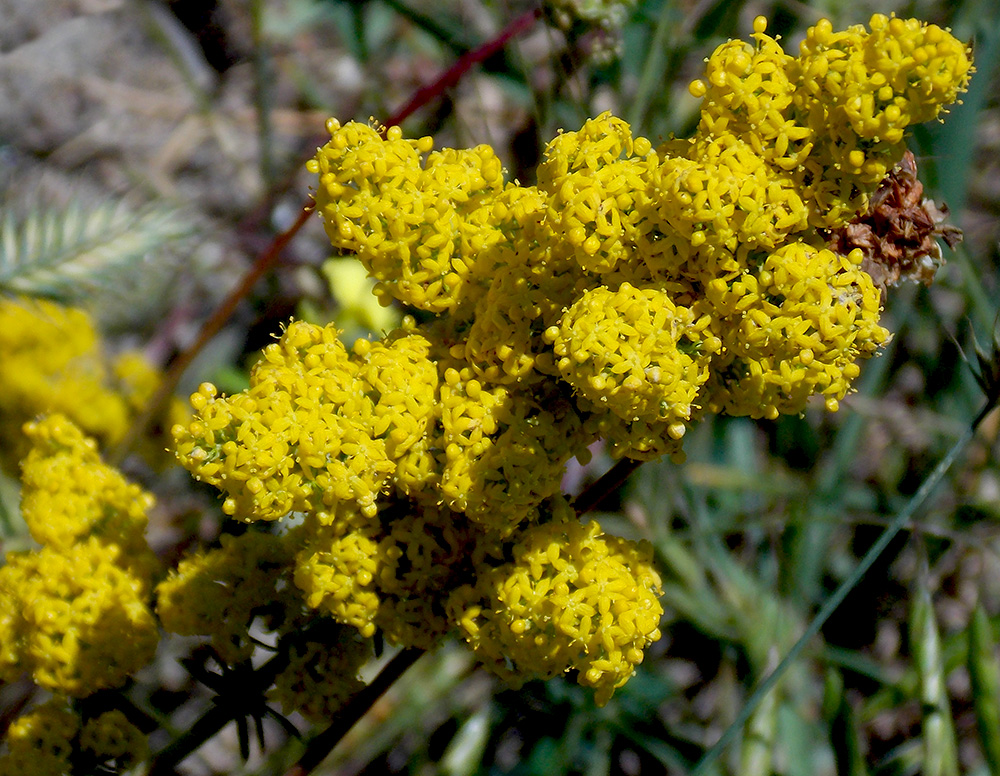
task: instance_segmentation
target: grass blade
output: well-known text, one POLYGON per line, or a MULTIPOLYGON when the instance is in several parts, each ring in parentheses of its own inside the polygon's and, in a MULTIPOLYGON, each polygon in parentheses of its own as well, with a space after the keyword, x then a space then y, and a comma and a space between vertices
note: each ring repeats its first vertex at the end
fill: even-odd
POLYGON ((958 764, 956 736, 946 687, 941 645, 929 589, 926 584, 920 584, 914 596, 909 631, 911 649, 920 680, 920 696, 923 712, 923 748, 924 760, 922 772, 925 776, 958 776, 959 770, 958 764))
POLYGON ((972 616, 969 629, 968 669, 970 676, 975 714, 984 758, 991 776, 1000 776, 1000 669, 996 654, 996 641, 987 615, 981 604, 977 604, 972 616))

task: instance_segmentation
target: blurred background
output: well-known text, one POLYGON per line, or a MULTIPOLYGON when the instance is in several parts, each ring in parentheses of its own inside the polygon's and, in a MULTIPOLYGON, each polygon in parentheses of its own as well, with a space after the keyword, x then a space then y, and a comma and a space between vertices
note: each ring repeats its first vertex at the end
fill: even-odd
MULTIPOLYGON (((758 14, 793 54, 807 27, 826 16, 837 29, 889 12, 945 25, 974 48, 977 70, 965 99, 941 123, 916 129, 909 139, 927 195, 947 207, 966 237, 932 285, 890 288, 884 318, 895 338, 882 355, 865 365, 855 393, 832 415, 817 410, 769 423, 720 417, 691 431, 685 464, 647 463, 599 510, 606 531, 653 541, 666 586, 664 633, 633 680, 602 710, 573 682, 557 680, 511 692, 476 669, 462 648, 446 647, 422 659, 323 765, 325 774, 686 774, 735 717, 756 681, 771 669, 974 417, 984 401, 961 354, 990 339, 1000 300, 1000 8, 995 0, 771 2, 641 0, 629 5, 594 0, 555 7, 402 122, 406 136, 435 135, 437 147, 491 143, 516 179, 529 184, 548 138, 612 109, 654 142, 694 130, 698 105, 686 89, 714 48, 729 38, 748 38, 758 14)), ((20 220, 114 212, 108 224, 142 262, 114 283, 90 289, 83 300, 119 346, 141 346, 160 364, 191 342, 201 323, 273 238, 295 220, 311 190, 304 163, 324 141, 325 118, 386 121, 443 72, 535 8, 527 3, 403 0, 0 0, 0 203, 4 218, 20 220)), ((895 540, 753 717, 749 728, 707 772, 723 774, 1000 774, 1000 729, 982 724, 988 699, 969 675, 969 624, 977 605, 987 614, 992 660, 1000 605, 1000 419, 995 412, 915 522, 895 540), (928 703, 925 691, 934 680, 945 683, 948 711, 928 703)), ((208 378, 230 392, 245 386, 247 366, 293 314, 337 323, 353 335, 391 327, 394 313, 373 307, 366 282, 332 255, 317 218, 289 246, 278 269, 262 281, 188 373, 185 390, 208 378)), ((189 773, 233 773, 233 737, 183 764, 189 773)), ((247 773, 280 773, 298 750, 293 741, 252 757, 247 773)), ((566 488, 576 493, 612 464, 599 450, 592 463, 567 473, 566 488)), ((195 514, 190 523, 206 539, 220 526, 195 514)), ((179 540, 163 527, 160 545, 179 540)))

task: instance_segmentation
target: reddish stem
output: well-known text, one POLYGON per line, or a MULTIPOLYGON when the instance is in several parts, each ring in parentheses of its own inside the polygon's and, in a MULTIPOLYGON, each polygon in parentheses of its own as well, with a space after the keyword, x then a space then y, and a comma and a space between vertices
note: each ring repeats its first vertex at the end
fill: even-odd
POLYGON ((387 126, 398 125, 418 109, 440 95, 447 89, 457 84, 461 77, 476 64, 484 61, 502 49, 510 39, 530 29, 543 13, 539 7, 517 17, 495 38, 476 49, 463 55, 434 82, 417 90, 409 102, 385 122, 387 126))
POLYGON ((276 264, 286 246, 304 225, 313 212, 310 202, 290 227, 275 238, 240 281, 203 325, 196 340, 181 353, 171 364, 143 412, 131 426, 128 433, 109 457, 111 464, 120 463, 134 444, 146 431, 156 417, 160 415, 176 388, 183 374, 194 359, 227 322, 240 302, 250 291, 259 279, 276 264))

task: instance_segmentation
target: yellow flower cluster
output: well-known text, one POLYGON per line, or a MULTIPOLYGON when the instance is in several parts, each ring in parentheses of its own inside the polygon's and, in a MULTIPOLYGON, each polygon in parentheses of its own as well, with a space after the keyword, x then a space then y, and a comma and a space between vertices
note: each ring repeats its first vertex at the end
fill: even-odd
POLYGON ((326 722, 355 694, 365 685, 357 678, 358 670, 371 656, 371 644, 359 638, 353 629, 341 627, 332 634, 323 634, 323 641, 299 641, 289 649, 290 665, 279 674, 267 697, 280 704, 285 714, 297 711, 306 717, 319 723, 326 722))
POLYGON ((9 752, 0 759, 0 773, 4 776, 20 776, 27 773, 42 776, 63 776, 71 770, 70 758, 73 753, 73 740, 79 730, 79 718, 65 703, 53 699, 22 715, 11 724, 5 739, 9 752))
POLYGON ((40 544, 67 554, 72 554, 74 546, 92 537, 102 543, 117 547, 122 560, 136 578, 148 582, 158 568, 158 562, 145 541, 147 514, 154 504, 153 496, 135 484, 128 482, 118 470, 101 462, 96 442, 63 416, 54 415, 42 421, 26 424, 24 434, 33 446, 22 463, 21 513, 34 540, 40 544))
MULTIPOLYGON (((165 630, 185 636, 206 636, 219 659, 231 666, 251 659, 263 633, 273 634, 277 641, 289 640, 288 664, 277 676, 267 695, 281 705, 287 714, 296 711, 319 721, 330 716, 362 686, 356 675, 361 665, 372 655, 371 643, 357 635, 368 617, 350 617, 360 606, 345 602, 355 590, 332 589, 330 575, 309 574, 319 548, 307 537, 314 532, 301 526, 277 536, 251 530, 238 536, 223 535, 218 547, 190 552, 156 589, 157 611, 165 630), (348 628, 327 618, 316 618, 307 605, 343 616, 336 619, 354 627, 348 628), (301 591, 295 586, 295 577, 306 573, 313 589, 301 591), (311 597, 323 583, 328 583, 327 593, 338 601, 323 601, 321 590, 313 601, 311 597)), ((342 552, 337 561, 346 561, 348 552, 342 552)), ((341 579, 347 578, 341 566, 341 579)))
POLYGON ((797 88, 792 105, 799 122, 813 133, 814 149, 804 161, 800 179, 811 207, 810 222, 814 225, 832 227, 867 206, 868 198, 888 170, 902 158, 905 127, 931 120, 964 89, 972 68, 965 45, 938 26, 876 14, 870 19, 871 34, 858 25, 836 33, 828 22, 820 22, 808 32, 794 70, 797 88), (840 171, 840 176, 819 175, 831 167, 840 171), (849 186, 857 186, 857 193, 847 191, 849 186))
POLYGON ((465 294, 473 258, 503 234, 489 226, 493 201, 504 188, 502 165, 492 149, 485 145, 469 150, 446 149, 431 154, 432 139, 404 140, 399 127, 390 127, 384 140, 374 128, 353 123, 343 127, 333 118, 326 124, 334 139, 311 165, 311 171, 319 173, 323 192, 340 203, 337 219, 329 224, 328 230, 333 246, 353 249, 378 283, 376 294, 385 299, 393 297, 419 308, 437 312, 453 310, 465 294))
POLYGON ((205 383, 191 399, 197 414, 191 424, 174 426, 177 456, 196 476, 228 493, 223 511, 247 520, 280 518, 291 511, 330 508, 342 501, 353 501, 369 516, 375 515, 375 500, 394 467, 391 456, 399 456, 419 438, 431 415, 436 371, 426 357, 427 343, 418 336, 402 336, 375 346, 361 340, 354 358, 346 351, 335 328, 297 322, 290 325, 279 343, 269 346, 252 373, 250 389, 233 397, 219 398, 213 385, 205 383))
MULTIPOLYGON (((104 353, 91 317, 81 309, 63 307, 52 302, 24 299, 0 299, 0 465, 13 472, 30 445, 20 430, 23 424, 42 414, 59 413, 69 418, 86 433, 94 437, 104 446, 112 445, 122 439, 130 424, 158 384, 159 374, 140 354, 126 351, 113 360, 104 353)), ((169 405, 164 423, 166 428, 182 419, 186 412, 180 402, 169 405)), ((143 452, 152 462, 162 457, 163 440, 149 441, 143 452)))
POLYGON ((238 663, 250 657, 255 647, 249 631, 255 617, 260 616, 273 626, 296 611, 300 599, 288 590, 290 551, 288 543, 263 533, 249 532, 237 537, 224 534, 219 548, 189 554, 156 588, 157 613, 164 628, 176 634, 209 636, 213 647, 221 659, 230 664, 238 663))
POLYGON ((878 324, 878 292, 853 261, 827 258, 822 230, 842 225, 862 212, 878 184, 903 153, 902 136, 907 125, 935 117, 965 86, 972 68, 964 45, 935 25, 874 16, 869 31, 858 25, 835 35, 825 21, 810 30, 797 58, 786 54, 757 19, 752 44, 731 40, 709 58, 704 79, 693 82, 690 91, 704 100, 696 135, 654 148, 646 138, 633 138, 626 122, 606 114, 550 142, 534 188, 497 181, 492 157, 480 148, 465 153, 486 163, 452 167, 449 188, 430 182, 447 151, 432 152, 429 138, 408 142, 393 128, 384 140, 372 127, 330 122, 331 139, 311 165, 319 175, 316 204, 335 246, 355 251, 381 284, 379 292, 441 317, 450 356, 461 359, 486 386, 528 386, 560 377, 594 417, 612 411, 625 425, 640 422, 639 431, 610 430, 607 418, 593 417, 591 426, 613 436, 615 454, 647 457, 673 449, 653 442, 651 424, 677 438, 697 407, 761 417, 802 410, 811 394, 822 393, 831 408, 849 391, 857 358, 871 355, 888 335, 878 324), (795 354, 755 352, 766 332, 792 328, 801 341, 810 338, 818 319, 852 320, 826 347, 802 347, 809 370, 823 375, 790 391, 786 383, 801 367, 795 354), (810 272, 832 292, 801 296, 800 275, 767 268, 790 263, 789 254, 810 256, 810 272), (773 390, 719 390, 745 375, 785 387, 773 390), (399 246, 418 244, 432 253, 399 262, 399 246), (734 308, 730 287, 751 289, 734 308), (765 299, 751 298, 766 285, 765 299))
POLYGON ((376 521, 367 519, 359 513, 342 509, 334 516, 323 513, 308 517, 302 530, 303 542, 295 558, 294 583, 303 591, 307 605, 332 617, 335 621, 357 628, 364 637, 371 637, 379 628, 392 643, 429 648, 438 642, 452 627, 444 612, 448 595, 487 553, 499 553, 498 541, 446 508, 401 501, 385 502, 376 521))
MULTIPOLYGON (((733 40, 717 49, 691 90, 703 103, 695 136, 655 146, 607 113, 550 142, 533 187, 506 181, 491 148, 433 150, 432 139, 405 140, 399 129, 329 121, 331 138, 308 167, 319 176, 315 204, 334 247, 355 253, 374 280, 380 302, 400 301, 414 315, 377 343, 359 339, 348 351, 333 328, 293 322, 253 370, 248 391, 224 398, 206 384, 192 398, 194 421, 174 428, 179 460, 198 477, 225 492, 224 511, 251 522, 305 512, 303 524, 282 534, 292 581, 307 606, 370 637, 380 628, 391 641, 427 647, 456 629, 491 670, 514 682, 574 670, 602 704, 626 681, 659 630, 658 582, 647 548, 604 535, 596 523, 580 524, 558 492, 566 462, 600 437, 615 457, 679 457, 689 425, 708 412, 769 418, 802 411, 814 395, 834 411, 859 372, 856 360, 873 355, 889 334, 879 325, 880 297, 857 252, 841 256, 828 247, 827 230, 855 219, 901 153, 905 127, 933 118, 965 88, 971 68, 966 48, 937 26, 875 16, 870 25, 833 34, 826 22, 810 30, 797 58, 785 53, 757 19, 751 44, 733 40)), ((242 562, 228 561, 238 581, 256 573, 242 562)), ((274 586, 273 576, 246 586, 262 592, 274 586)), ((325 661, 307 650, 301 659, 325 661)))
POLYGON ((411 318, 381 342, 356 341, 350 354, 339 341, 337 329, 294 321, 252 371, 250 389, 234 396, 218 397, 214 386, 205 383, 191 399, 197 415, 189 424, 174 427, 178 459, 198 477, 227 493, 223 511, 249 521, 277 519, 293 511, 333 511, 346 501, 356 505, 366 517, 374 517, 379 493, 392 487, 399 493, 433 506, 442 502, 491 530, 508 533, 543 499, 556 491, 565 462, 590 440, 572 404, 556 395, 545 401, 526 393, 516 395, 503 384, 486 389, 470 368, 442 353, 445 347, 438 332, 416 325, 411 318))
POLYGON ((889 169, 902 158, 905 128, 933 119, 963 91, 972 69, 966 46, 938 26, 876 14, 870 19, 870 32, 859 24, 837 33, 826 19, 808 30, 797 58, 786 55, 767 33, 764 19, 755 20, 754 46, 736 40, 723 45, 709 58, 705 79, 691 83, 692 94, 704 98, 700 128, 691 144, 699 157, 727 138, 740 138, 771 171, 770 184, 762 191, 757 184, 734 182, 720 189, 720 201, 738 226, 757 220, 739 199, 755 189, 772 208, 781 201, 784 205, 760 223, 773 247, 775 237, 802 230, 803 216, 810 226, 832 228, 844 223, 866 208, 870 197, 889 169))
POLYGON ((303 528, 304 541, 295 558, 294 581, 304 594, 308 606, 330 616, 338 622, 355 627, 366 637, 374 636, 376 628, 374 624, 380 601, 374 580, 378 574, 377 539, 378 521, 368 518, 353 506, 343 505, 333 514, 321 513, 309 516, 303 528))
POLYGON ((644 648, 660 638, 659 623, 663 610, 659 603, 660 579, 651 564, 652 548, 603 534, 596 521, 581 525, 566 502, 559 499, 552 504, 552 521, 525 529, 513 545, 513 560, 481 572, 475 584, 458 589, 448 605, 461 632, 484 665, 516 686, 527 679, 548 678, 576 669, 579 683, 594 688, 596 704, 603 705, 631 676, 635 666, 642 661, 644 648))
POLYGON ((0 776, 68 776, 74 773, 125 772, 144 760, 149 752, 146 737, 121 711, 111 710, 84 721, 63 700, 51 699, 19 717, 11 724, 6 737, 7 753, 0 757, 0 776))
POLYGON ((720 278, 709 283, 705 291, 723 321, 723 357, 718 360, 704 399, 708 411, 776 418, 779 414, 799 412, 812 395, 825 396, 827 409, 835 412, 846 385, 860 373, 854 358, 872 356, 888 335, 879 324, 878 294, 872 294, 870 277, 860 269, 861 250, 842 257, 826 249, 815 249, 802 242, 791 242, 769 255, 756 274, 744 274, 729 283, 720 278))
POLYGON ((63 417, 57 415, 26 426, 25 432, 34 445, 25 463, 25 475, 22 499, 24 516, 34 538, 43 545, 38 551, 8 554, 6 565, 0 569, 0 646, 0 678, 10 681, 26 669, 38 685, 71 696, 86 696, 98 690, 123 685, 132 674, 150 661, 158 643, 157 624, 147 604, 157 563, 143 539, 147 511, 153 499, 100 461, 95 443, 63 417))
POLYGON ((711 316, 704 314, 696 320, 693 308, 676 305, 671 291, 656 287, 636 288, 624 281, 616 290, 601 285, 585 293, 566 310, 559 327, 546 332, 546 337, 554 342, 560 373, 578 395, 597 407, 609 409, 623 421, 665 422, 671 436, 681 438, 700 387, 707 380, 712 355, 722 346, 720 339, 710 332, 711 316))

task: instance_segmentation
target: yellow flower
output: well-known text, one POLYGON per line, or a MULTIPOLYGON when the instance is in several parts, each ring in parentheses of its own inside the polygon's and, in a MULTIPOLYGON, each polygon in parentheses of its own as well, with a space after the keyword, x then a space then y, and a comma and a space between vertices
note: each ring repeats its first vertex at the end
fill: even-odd
POLYGON ((71 771, 71 757, 73 753, 73 742, 79 730, 80 720, 63 700, 53 698, 20 716, 11 723, 5 739, 9 752, 0 758, 0 775, 5 776, 64 776, 71 771))
POLYGON ((651 548, 603 534, 595 521, 582 525, 564 500, 551 501, 552 520, 523 530, 513 545, 513 561, 481 572, 476 584, 457 589, 448 606, 461 634, 485 666, 516 687, 526 680, 553 677, 576 668, 578 683, 595 688, 595 703, 605 705, 615 690, 630 678, 636 665, 642 661, 644 648, 661 636, 658 627, 663 610, 657 599, 661 580, 651 565, 651 548))
POLYGON ((566 462, 593 441, 582 426, 578 413, 566 399, 555 393, 547 397, 529 389, 523 391, 480 383, 468 367, 455 368, 442 361, 443 377, 440 387, 441 416, 445 462, 439 490, 445 504, 487 530, 507 535, 530 516, 540 502, 558 491, 566 462))
POLYGON ((504 188, 502 165, 491 148, 483 146, 468 150, 445 149, 434 153, 430 137, 415 141, 403 140, 398 126, 387 129, 385 140, 373 128, 352 122, 342 126, 332 118, 327 125, 332 137, 308 167, 320 176, 316 197, 317 207, 334 247, 352 249, 379 283, 375 292, 387 299, 391 296, 420 309, 436 313, 451 310, 478 292, 469 280, 475 257, 489 241, 499 238, 490 224, 492 201, 504 188))
POLYGON ((675 303, 667 290, 655 287, 637 288, 626 282, 615 290, 600 286, 585 293, 565 312, 560 326, 546 332, 546 338, 553 343, 560 373, 576 392, 600 410, 607 408, 626 422, 641 421, 663 422, 674 427, 671 436, 682 437, 700 386, 708 377, 708 366, 712 355, 722 344, 709 328, 712 322, 708 315, 698 316, 695 310, 675 303))
MULTIPOLYGON (((7 565, 0 569, 0 597, 16 604, 17 616, 4 622, 3 642, 12 644, 21 669, 28 670, 37 685, 75 697, 86 696, 98 690, 120 686, 152 659, 158 642, 157 625, 147 604, 147 583, 126 571, 117 545, 108 545, 92 536, 66 551, 45 547, 34 553, 8 554, 7 565)), ((9 672, 19 664, 4 666, 9 672)))
POLYGON ((744 273, 728 283, 720 279, 709 284, 706 295, 723 321, 723 356, 714 364, 705 402, 710 411, 769 418, 801 412, 812 395, 823 395, 828 410, 835 410, 860 371, 855 360, 872 356, 888 337, 888 332, 878 324, 880 298, 869 276, 859 269, 862 251, 856 249, 848 258, 801 243, 790 243, 765 258, 756 273, 744 273))
POLYGON ((376 407, 357 375, 358 365, 351 360, 334 327, 320 327, 296 321, 287 328, 279 343, 269 345, 251 374, 249 390, 221 399, 212 384, 203 384, 191 398, 196 414, 190 424, 173 427, 178 460, 198 478, 218 487, 228 494, 222 510, 246 520, 277 520, 292 511, 331 508, 340 501, 353 501, 370 516, 376 512, 375 501, 393 468, 376 421, 376 407))
POLYGON ((631 260, 641 223, 652 215, 651 193, 652 171, 657 167, 657 155, 651 151, 651 143, 643 137, 633 139, 628 123, 605 112, 595 119, 587 121, 579 131, 562 133, 549 143, 545 153, 546 158, 538 168, 539 189, 548 194, 545 226, 570 244, 573 258, 584 271, 601 274, 614 270, 619 261, 631 260))
MULTIPOLYGON (((41 415, 55 413, 63 415, 103 446, 113 445, 123 438, 132 420, 140 412, 159 380, 159 372, 139 353, 125 352, 112 361, 104 352, 92 319, 84 310, 64 307, 51 302, 25 299, 0 299, 0 431, 0 465, 14 471, 19 460, 27 453, 28 443, 22 433, 23 424, 41 415)), ((154 462, 162 456, 162 444, 148 441, 143 453, 154 462)), ((168 408, 166 422, 177 421, 184 417, 179 405, 175 403, 168 408)))
POLYGON ((21 425, 40 414, 55 412, 68 416, 87 433, 107 444, 119 440, 127 430, 129 413, 125 398, 109 389, 108 371, 101 352, 97 333, 90 317, 82 310, 62 307, 51 302, 4 299, 0 301, 0 350, 3 366, 0 370, 0 434, 5 441, 3 463, 12 470, 27 450, 27 442, 21 434, 21 425))
POLYGON ((268 691, 268 697, 280 704, 285 715, 296 711, 314 722, 329 721, 349 699, 365 686, 358 677, 359 670, 372 654, 371 643, 362 639, 350 628, 338 627, 329 632, 324 631, 322 641, 306 640, 298 637, 288 651, 290 661, 288 667, 278 675, 273 686, 268 691))
POLYGON ((116 772, 123 772, 137 765, 148 758, 149 750, 147 737, 119 710, 111 710, 91 719, 84 723, 80 732, 79 745, 85 756, 97 765, 112 769, 116 772))
POLYGON ((271 620, 293 619, 301 608, 301 600, 290 586, 293 543, 284 538, 249 531, 238 537, 223 534, 220 547, 194 552, 182 559, 175 570, 156 587, 157 612, 165 630, 178 634, 207 636, 222 660, 233 665, 250 657, 255 646, 248 631, 256 617, 263 617, 266 625, 272 625, 271 620))
POLYGON ((381 601, 375 581, 380 572, 379 565, 377 521, 370 520, 350 506, 342 505, 334 514, 309 516, 304 530, 305 540, 294 561, 294 582, 303 595, 306 605, 342 624, 357 628, 364 637, 368 638, 374 635, 376 628, 374 622, 381 601))
POLYGON ((22 465, 22 514, 34 539, 41 544, 69 553, 73 552, 74 545, 90 537, 120 548, 122 560, 136 577, 147 582, 159 565, 148 546, 144 534, 147 523, 147 514, 154 504, 154 498, 138 486, 127 482, 120 472, 101 461, 96 444, 63 416, 54 415, 40 421, 26 424, 24 432, 33 447, 22 465))

